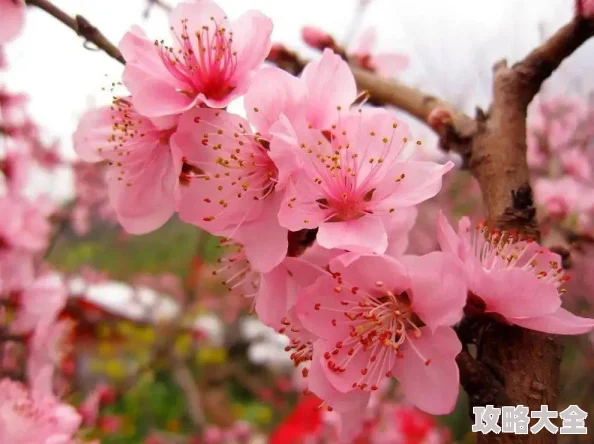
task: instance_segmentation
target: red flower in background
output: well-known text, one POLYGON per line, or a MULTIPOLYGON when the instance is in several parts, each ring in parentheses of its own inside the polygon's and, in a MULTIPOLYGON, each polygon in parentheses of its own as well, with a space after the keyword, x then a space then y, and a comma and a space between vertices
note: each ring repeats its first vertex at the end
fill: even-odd
POLYGON ((323 403, 320 399, 314 396, 307 396, 298 403, 292 413, 286 417, 273 433, 270 437, 269 444, 300 444, 309 435, 314 434, 319 431, 322 421, 322 410, 318 407, 323 403))

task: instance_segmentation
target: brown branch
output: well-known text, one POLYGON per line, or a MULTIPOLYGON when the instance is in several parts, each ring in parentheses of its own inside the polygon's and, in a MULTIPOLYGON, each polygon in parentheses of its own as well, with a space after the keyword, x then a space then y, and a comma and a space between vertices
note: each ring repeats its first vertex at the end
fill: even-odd
POLYGON ((80 36, 84 38, 86 42, 91 42, 98 48, 116 60, 123 64, 126 62, 117 47, 113 44, 95 27, 84 17, 77 15, 73 18, 52 3, 46 0, 25 0, 28 5, 35 6, 43 10, 70 28, 80 36))
POLYGON ((185 363, 178 359, 174 358, 173 372, 177 385, 183 390, 187 405, 190 417, 195 428, 195 432, 200 432, 204 429, 206 422, 201 400, 200 393, 197 385, 191 372, 185 363))
MULTIPOLYGON (((535 216, 527 161, 526 132, 527 108, 543 83, 563 61, 594 33, 594 27, 583 19, 575 18, 522 60, 509 69, 505 62, 499 62, 494 68, 493 101, 488 113, 476 115, 477 131, 470 141, 469 147, 471 172, 479 182, 490 225, 505 230, 515 229, 538 240, 540 235, 535 216)), ((552 410, 556 409, 559 392, 559 370, 561 359, 562 347, 555 336, 490 322, 479 337, 477 359, 495 372, 502 382, 511 405, 526 405, 532 410, 545 403, 552 410)), ((478 436, 478 443, 512 443, 517 441, 517 437, 509 434, 493 435, 478 436)), ((542 433, 525 437, 521 442, 534 443, 556 443, 556 435, 542 433)), ((480 403, 488 403, 485 398, 480 403)))

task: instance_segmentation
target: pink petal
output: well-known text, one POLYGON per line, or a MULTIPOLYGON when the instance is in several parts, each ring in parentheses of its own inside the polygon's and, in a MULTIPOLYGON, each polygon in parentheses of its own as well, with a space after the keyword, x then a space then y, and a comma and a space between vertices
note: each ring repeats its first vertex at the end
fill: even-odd
POLYGON ((86 112, 80 120, 77 129, 73 135, 73 147, 80 158, 87 162, 98 162, 105 158, 99 155, 98 148, 103 148, 107 146, 107 141, 112 135, 114 131, 112 127, 113 123, 112 117, 112 113, 109 107, 102 107, 86 112))
POLYGON ((21 31, 24 24, 25 16, 25 4, 20 0, 2 0, 0 3, 0 46, 14 40, 21 31))
POLYGON ((242 177, 244 168, 229 168, 220 162, 220 158, 228 159, 234 154, 238 144, 243 144, 242 150, 247 153, 256 151, 254 138, 249 131, 249 123, 239 116, 222 111, 203 108, 196 108, 183 114, 180 118, 177 131, 170 139, 175 158, 181 164, 182 159, 203 172, 195 175, 188 184, 180 184, 177 189, 178 204, 180 217, 183 221, 197 225, 215 235, 232 236, 236 229, 245 223, 255 220, 271 201, 267 199, 261 200, 262 190, 253 186, 247 189, 242 189, 246 179, 242 177), (198 176, 208 176, 208 180, 198 176), (220 201, 228 204, 223 207, 220 201))
POLYGON ((288 182, 285 194, 278 216, 280 224, 291 231, 298 231, 302 229, 318 227, 327 217, 327 210, 321 209, 319 204, 315 202, 315 196, 320 193, 320 188, 308 177, 304 174, 300 174, 295 183, 292 180, 288 182))
MULTIPOLYGON (((228 27, 225 12, 213 0, 197 0, 192 2, 182 2, 176 5, 169 17, 169 24, 174 30, 175 34, 179 36, 184 34, 184 28, 187 29, 187 33, 190 37, 193 44, 196 39, 191 38, 194 33, 201 30, 203 26, 214 27, 216 23, 220 27, 228 27)), ((193 48, 195 52, 199 49, 197 45, 193 48)))
MULTIPOLYGON (((378 281, 384 287, 395 293, 399 293, 410 287, 410 282, 406 268, 402 263, 395 259, 388 256, 362 255, 358 257, 353 253, 348 253, 337 257, 330 262, 330 270, 335 273, 339 272, 345 282, 345 289, 349 289, 347 285, 356 286, 365 290, 373 289, 377 288, 378 281)), ((324 303, 328 302, 324 299, 324 303)))
POLYGON ((380 254, 384 253, 388 245, 388 238, 383 224, 380 218, 371 215, 367 215, 357 219, 339 222, 326 222, 321 224, 316 238, 320 246, 329 249, 343 249, 361 253, 375 253, 380 254))
POLYGON ((233 238, 244 246, 247 257, 254 269, 260 272, 265 273, 271 270, 283 261, 286 256, 288 247, 288 230, 280 226, 277 216, 282 196, 280 193, 273 193, 267 200, 267 204, 263 206, 263 210, 255 220, 245 223, 237 230, 233 238))
POLYGON ((442 186, 442 177, 455 166, 451 161, 443 165, 432 162, 412 161, 405 162, 397 162, 392 165, 391 174, 385 177, 377 188, 374 194, 374 201, 376 196, 387 196, 379 201, 375 208, 387 211, 393 208, 399 208, 411 206, 418 204, 435 196, 440 190, 442 186), (401 181, 395 181, 402 177, 401 181))
POLYGON ((342 112, 347 112, 357 95, 355 80, 346 62, 344 61, 330 49, 325 49, 320 60, 309 63, 305 68, 302 74, 302 78, 308 87, 308 99, 306 113, 307 121, 316 128, 323 129, 329 128, 331 124, 336 123, 339 113, 336 107, 341 107, 342 112))
POLYGON ((497 270, 485 273, 483 278, 474 282, 472 291, 485 301, 487 311, 498 313, 506 317, 536 317, 552 313, 560 307, 562 301, 554 284, 545 282, 534 275, 532 270, 528 271, 514 267, 503 270, 497 270))
POLYGON ((178 91, 175 86, 164 80, 154 77, 148 77, 140 78, 141 72, 132 65, 126 68, 123 79, 125 85, 129 88, 133 95, 134 105, 140 114, 150 117, 156 117, 181 113, 195 106, 198 100, 198 97, 191 97, 178 91), (129 79, 136 77, 134 83, 129 79))
POLYGON ((42 326, 40 333, 44 336, 47 332, 47 328, 53 323, 64 306, 67 298, 67 291, 60 276, 55 273, 50 273, 37 278, 33 284, 22 293, 22 306, 13 322, 11 324, 11 330, 17 333, 21 333, 28 332, 37 327, 42 326))
POLYGON ((117 180, 117 170, 110 170, 108 177, 108 188, 110 199, 118 217, 119 221, 126 231, 135 234, 142 234, 155 230, 164 224, 171 217, 175 210, 174 193, 174 187, 177 181, 177 175, 174 170, 171 154, 168 148, 164 149, 155 149, 152 155, 141 157, 136 164, 130 165, 126 168, 136 171, 135 175, 123 181, 117 180))
POLYGON ((54 397, 53 385, 53 381, 54 371, 53 364, 49 364, 49 363, 38 369, 34 374, 28 375, 31 383, 31 389, 32 393, 39 399, 43 399, 45 397, 54 397))
POLYGON ((303 257, 288 257, 283 261, 283 265, 289 272, 294 283, 291 289, 296 291, 287 291, 288 307, 294 307, 297 302, 297 299, 302 289, 314 284, 319 277, 324 275, 329 277, 329 273, 325 269, 318 265, 310 262, 303 257))
POLYGON ((296 77, 276 67, 269 67, 259 70, 252 80, 250 88, 244 98, 244 104, 248 119, 261 133, 266 133, 279 118, 283 114, 291 120, 295 117, 302 107, 307 93, 304 83, 296 77))
POLYGON ((305 288, 299 295, 296 306, 296 313, 303 326, 312 333, 321 338, 336 341, 348 337, 349 331, 348 324, 344 319, 344 307, 340 303, 342 298, 337 295, 335 291, 337 283, 332 277, 326 276, 321 276, 311 285, 305 288))
POLYGON ((269 128, 271 138, 270 143, 270 157, 274 162, 278 170, 277 185, 277 189, 284 189, 287 185, 292 175, 297 172, 302 165, 302 162, 295 149, 298 144, 297 140, 297 136, 291 124, 285 115, 280 115, 279 119, 269 128))
POLYGON ((396 210, 392 215, 381 218, 388 234, 388 245, 385 254, 393 257, 397 257, 403 254, 408 247, 409 241, 409 233, 415 224, 417 216, 417 209, 413 207, 396 210))
POLYGON ((388 78, 394 77, 409 66, 409 57, 403 54, 389 53, 379 53, 372 56, 371 63, 378 75, 388 78))
POLYGON ((287 282, 291 277, 286 267, 280 265, 271 271, 262 275, 260 286, 256 302, 255 309, 259 319, 266 325, 276 329, 280 328, 281 324, 281 319, 286 316, 288 310, 287 299, 287 282))
POLYGON ((438 327, 433 334, 428 328, 424 327, 420 329, 422 336, 418 339, 412 338, 412 335, 407 336, 407 340, 400 348, 403 358, 398 360, 392 371, 394 375, 399 381, 407 400, 426 412, 437 415, 450 413, 455 408, 459 389, 459 373, 455 358, 461 350, 461 343, 453 330, 448 327, 438 327))
MULTIPOLYGON (((324 341, 324 347, 321 351, 325 354, 323 369, 328 380, 334 388, 343 393, 348 393, 354 389, 361 390, 360 386, 365 387, 366 391, 370 391, 373 386, 375 391, 386 378, 387 372, 391 371, 396 362, 396 351, 380 344, 367 348, 344 344, 339 349, 331 341, 324 341), (341 367, 341 371, 336 372, 329 368, 328 364, 330 362, 341 367), (355 351, 352 355, 348 354, 351 349, 355 351)), ((316 343, 316 347, 320 347, 321 343, 316 343)))
POLYGON ((312 361, 307 378, 308 388, 311 391, 317 396, 326 402, 335 410, 340 413, 344 413, 354 411, 360 411, 366 408, 369 402, 370 392, 366 392, 358 389, 347 393, 343 393, 335 389, 326 378, 324 369, 325 361, 322 350, 327 347, 324 341, 318 340, 314 345, 314 351, 312 361))
MULTIPOLYGON (((171 77, 169 72, 164 65, 160 57, 153 41, 148 39, 145 33, 140 27, 135 25, 123 37, 118 46, 127 64, 125 70, 133 66, 135 70, 140 70, 146 74, 139 77, 143 78, 147 75, 165 80, 171 77)), ((133 78, 129 77, 130 81, 133 78)))
POLYGON ((451 326, 462 318, 462 313, 467 297, 467 289, 464 270, 460 261, 451 253, 434 252, 423 256, 406 256, 401 259, 408 270, 411 285, 410 289, 411 295, 412 309, 433 332, 440 326, 451 326), (431 269, 431 273, 426 272, 431 269))
POLYGON ((509 319, 512 323, 528 329, 549 333, 557 334, 576 335, 590 332, 594 327, 594 319, 586 318, 577 316, 562 308, 558 308, 554 313, 542 316, 526 318, 513 318, 509 319))
POLYGON ((273 27, 272 21, 267 17, 258 11, 252 10, 244 13, 239 19, 232 23, 233 35, 233 48, 237 53, 237 60, 236 77, 245 76, 259 67, 264 61, 268 55, 272 44, 270 39, 273 27))
POLYGON ((286 317, 292 320, 292 324, 300 323, 294 314, 290 313, 297 301, 298 296, 302 289, 314 283, 317 278, 328 273, 324 270, 299 258, 288 258, 270 272, 262 274, 260 285, 255 307, 259 318, 264 324, 276 329, 282 328, 281 320, 286 317))
POLYGON ((455 255, 459 256, 460 250, 460 246, 461 242, 460 238, 453 228, 450 224, 447 218, 443 213, 444 212, 440 210, 438 217, 437 234, 437 239, 441 249, 444 252, 452 253, 455 255))

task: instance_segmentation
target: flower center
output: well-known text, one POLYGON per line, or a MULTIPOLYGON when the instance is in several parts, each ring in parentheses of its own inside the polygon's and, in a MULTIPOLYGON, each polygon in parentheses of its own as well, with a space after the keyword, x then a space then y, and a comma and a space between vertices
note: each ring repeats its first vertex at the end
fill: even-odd
MULTIPOLYGON (((422 335, 419 327, 424 325, 412 311, 409 295, 405 292, 395 293, 386 288, 383 282, 378 281, 375 288, 369 292, 365 292, 356 287, 352 287, 350 291, 353 295, 357 295, 357 301, 346 298, 340 301, 344 318, 340 320, 340 324, 348 324, 349 336, 346 340, 337 342, 334 349, 324 354, 328 367, 332 372, 339 374, 344 373, 356 355, 363 352, 368 360, 366 365, 360 369, 361 376, 358 381, 353 383, 353 388, 377 390, 380 380, 384 377, 389 377, 396 358, 404 357, 398 348, 411 336, 418 338, 422 335)), ((341 293, 344 289, 340 285, 335 288, 336 293, 341 293)), ((331 324, 336 327, 339 323, 339 319, 332 319, 331 324)), ((319 303, 314 309, 323 309, 319 303)), ((425 359, 427 365, 431 361, 425 359)))
POLYGON ((237 53, 232 50, 233 33, 220 25, 211 17, 212 24, 203 26, 190 35, 187 24, 187 19, 183 19, 181 35, 176 34, 178 49, 164 45, 163 41, 155 41, 155 45, 164 64, 171 74, 186 85, 188 89, 182 89, 178 92, 192 97, 200 93, 211 99, 222 99, 235 89, 233 79, 237 64, 237 53), (194 44, 191 39, 195 39, 194 44))

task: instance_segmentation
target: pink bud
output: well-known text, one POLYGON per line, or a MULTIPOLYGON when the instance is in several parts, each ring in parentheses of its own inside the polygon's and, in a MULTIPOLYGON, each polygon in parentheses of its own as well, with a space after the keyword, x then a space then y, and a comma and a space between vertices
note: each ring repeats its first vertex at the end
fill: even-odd
POLYGON ((578 14, 587 19, 594 19, 594 0, 577 0, 576 4, 577 12, 578 14))
POLYGON ((428 117, 428 123, 432 128, 437 129, 447 124, 452 123, 452 116, 451 112, 447 109, 442 107, 437 107, 431 111, 428 117))
POLYGON ((330 35, 324 31, 318 28, 307 26, 302 28, 302 38, 307 45, 315 49, 322 50, 326 48, 331 47, 335 45, 334 39, 330 35))

